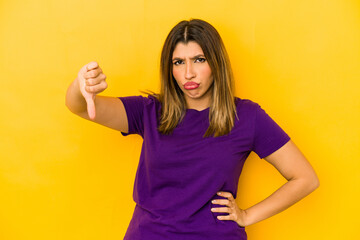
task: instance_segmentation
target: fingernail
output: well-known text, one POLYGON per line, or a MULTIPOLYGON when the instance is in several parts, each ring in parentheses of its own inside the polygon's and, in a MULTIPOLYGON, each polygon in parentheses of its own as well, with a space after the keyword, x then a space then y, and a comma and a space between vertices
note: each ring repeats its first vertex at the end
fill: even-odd
POLYGON ((216 193, 219 195, 221 195, 221 192, 216 193))
POLYGON ((212 200, 212 203, 215 203, 216 201, 217 200, 212 200))

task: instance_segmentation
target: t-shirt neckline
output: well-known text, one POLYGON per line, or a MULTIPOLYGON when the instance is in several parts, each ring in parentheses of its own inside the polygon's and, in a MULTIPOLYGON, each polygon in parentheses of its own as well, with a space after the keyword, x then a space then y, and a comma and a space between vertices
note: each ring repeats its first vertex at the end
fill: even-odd
POLYGON ((208 110, 209 110, 210 107, 206 108, 202 110, 193 109, 189 108, 185 110, 187 111, 191 111, 201 113, 199 112, 204 112, 208 110))

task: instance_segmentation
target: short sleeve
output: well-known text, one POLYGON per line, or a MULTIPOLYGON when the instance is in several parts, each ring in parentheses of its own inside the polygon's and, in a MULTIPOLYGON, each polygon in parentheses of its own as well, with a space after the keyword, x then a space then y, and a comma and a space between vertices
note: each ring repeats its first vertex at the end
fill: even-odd
POLYGON ((138 96, 118 97, 122 102, 125 108, 126 114, 127 114, 128 126, 128 133, 121 132, 122 136, 126 136, 130 134, 138 134, 142 136, 143 136, 144 130, 143 118, 144 112, 144 108, 146 100, 146 99, 147 98, 140 95, 138 96))
POLYGON ((255 121, 254 132, 254 137, 252 150, 261 158, 263 158, 271 154, 280 148, 291 139, 287 134, 257 103, 256 105, 255 121))

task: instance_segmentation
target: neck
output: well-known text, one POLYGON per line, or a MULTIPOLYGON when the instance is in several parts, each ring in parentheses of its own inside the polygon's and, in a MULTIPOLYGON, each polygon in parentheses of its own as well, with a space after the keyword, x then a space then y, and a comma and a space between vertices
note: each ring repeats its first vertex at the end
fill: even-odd
POLYGON ((187 110, 188 109, 194 109, 200 111, 201 111, 209 107, 210 105, 210 98, 207 98, 203 99, 186 99, 187 110))

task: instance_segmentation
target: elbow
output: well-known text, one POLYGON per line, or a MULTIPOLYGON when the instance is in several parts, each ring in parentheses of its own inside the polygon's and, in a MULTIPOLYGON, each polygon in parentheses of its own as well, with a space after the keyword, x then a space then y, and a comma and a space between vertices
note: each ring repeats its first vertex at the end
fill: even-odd
POLYGON ((308 188, 310 193, 317 189, 320 185, 320 182, 318 177, 316 176, 318 175, 314 175, 314 176, 308 179, 308 188))
POLYGON ((318 178, 316 174, 315 174, 311 176, 308 176, 300 178, 290 179, 292 180, 296 180, 294 181, 298 182, 299 186, 301 186, 302 190, 307 195, 314 191, 315 190, 320 186, 320 183, 318 178))
POLYGON ((69 107, 67 98, 65 98, 65 105, 70 111, 70 107, 69 107))
POLYGON ((65 105, 68 109, 69 110, 73 113, 75 112, 73 111, 70 103, 66 97, 65 99, 65 105))
POLYGON ((307 177, 305 177, 308 188, 310 192, 312 192, 317 189, 320 185, 320 182, 318 177, 315 171, 314 170, 313 168, 311 172, 310 170, 305 176, 307 177))
POLYGON ((68 92, 70 91, 68 90, 65 96, 65 106, 71 111, 72 111, 71 108, 71 102, 70 102, 68 94, 70 94, 68 92))
POLYGON ((313 187, 314 189, 313 190, 317 189, 320 185, 320 182, 318 177, 316 176, 315 175, 313 182, 313 187))

